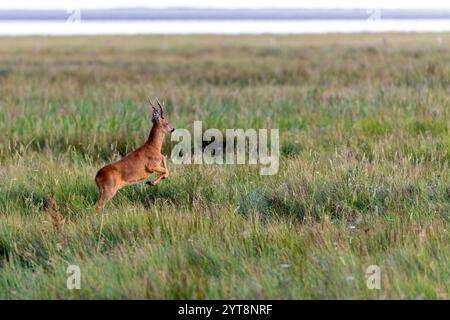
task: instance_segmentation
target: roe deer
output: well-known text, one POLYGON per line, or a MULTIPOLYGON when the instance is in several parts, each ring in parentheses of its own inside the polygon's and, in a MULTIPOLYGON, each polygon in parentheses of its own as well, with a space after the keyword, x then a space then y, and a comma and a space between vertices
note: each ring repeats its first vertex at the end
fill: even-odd
POLYGON ((145 144, 118 161, 105 166, 99 170, 95 178, 95 181, 99 190, 100 196, 96 204, 97 211, 102 208, 108 200, 110 200, 121 187, 144 180, 151 174, 155 172, 161 174, 155 181, 146 183, 154 186, 169 176, 169 172, 165 156, 161 154, 161 149, 165 134, 173 132, 175 130, 164 117, 164 112, 162 104, 156 98, 159 108, 159 112, 150 101, 150 104, 153 109, 152 118, 153 125, 148 138, 145 144))

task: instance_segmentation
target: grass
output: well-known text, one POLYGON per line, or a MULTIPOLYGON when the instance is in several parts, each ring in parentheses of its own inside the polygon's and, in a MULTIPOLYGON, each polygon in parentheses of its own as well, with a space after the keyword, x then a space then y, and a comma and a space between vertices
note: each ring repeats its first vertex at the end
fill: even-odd
MULTIPOLYGON (((448 229, 450 206, 450 107, 450 34, 363 34, 310 36, 266 36, 36 37, 0 38, 0 266, 0 299, 69 299, 73 298, 190 299, 448 299, 450 258, 448 229), (171 177, 154 188, 139 184, 123 188, 100 214, 93 207, 98 195, 93 178, 99 168, 139 146, 149 133, 151 116, 146 96, 157 96, 166 100, 167 116, 174 127, 192 129, 193 120, 203 120, 203 128, 280 128, 280 171, 274 176, 260 176, 257 166, 170 165, 171 177), (382 290, 368 290, 364 273, 369 265, 380 265, 382 290), (81 268, 81 290, 68 290, 66 268, 73 263, 81 268), (54 198, 63 220, 55 225, 47 195, 54 198)), ((163 150, 168 156, 173 146, 167 138, 163 150)))

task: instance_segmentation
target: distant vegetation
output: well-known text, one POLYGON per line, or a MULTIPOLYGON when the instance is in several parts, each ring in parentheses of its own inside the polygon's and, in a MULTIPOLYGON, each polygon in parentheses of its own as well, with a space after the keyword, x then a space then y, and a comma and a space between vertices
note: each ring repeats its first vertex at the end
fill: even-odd
MULTIPOLYGON (((250 298, 295 299, 308 298, 429 298, 449 299, 449 289, 450 135, 450 34, 377 34, 371 35, 276 36, 207 36, 0 38, 0 253, 0 298, 250 298), (203 120, 203 128, 280 128, 281 162, 278 175, 260 176, 257 166, 183 166, 170 163, 171 177, 154 188, 141 183, 122 189, 100 214, 94 210, 97 194, 93 176, 102 165, 127 153, 145 141, 152 123, 147 96, 165 99, 167 116, 175 127, 192 129, 193 120, 203 120), (379 265, 382 273, 382 290, 368 290, 364 276, 368 265, 379 265), (66 267, 73 263, 81 268, 81 290, 66 289, 66 267)), ((167 138, 163 153, 169 155, 172 146, 167 138)))

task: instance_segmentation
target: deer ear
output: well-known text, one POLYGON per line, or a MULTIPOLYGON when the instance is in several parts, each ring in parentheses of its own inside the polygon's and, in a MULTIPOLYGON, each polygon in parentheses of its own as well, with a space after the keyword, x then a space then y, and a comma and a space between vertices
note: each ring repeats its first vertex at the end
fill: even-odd
POLYGON ((158 122, 159 122, 160 118, 160 116, 158 112, 156 112, 158 111, 154 109, 152 115, 152 121, 153 123, 158 122))

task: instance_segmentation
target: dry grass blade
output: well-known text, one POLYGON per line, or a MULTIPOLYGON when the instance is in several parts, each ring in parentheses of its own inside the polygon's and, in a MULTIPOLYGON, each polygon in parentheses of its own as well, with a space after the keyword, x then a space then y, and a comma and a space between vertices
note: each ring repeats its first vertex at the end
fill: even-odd
POLYGON ((55 231, 62 240, 62 216, 60 211, 56 203, 56 202, 51 195, 48 195, 48 202, 50 205, 51 209, 49 209, 49 212, 51 216, 52 220, 52 224, 55 231))

